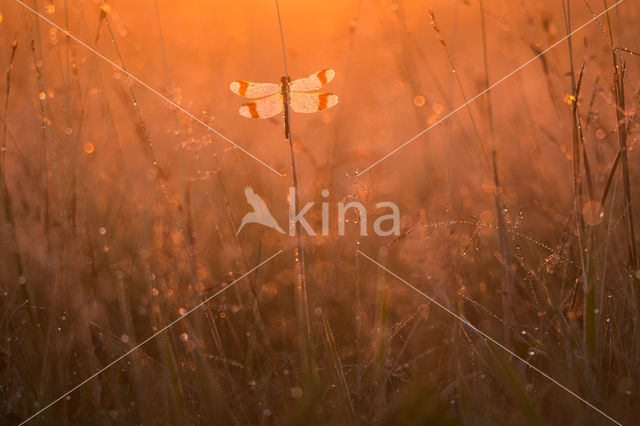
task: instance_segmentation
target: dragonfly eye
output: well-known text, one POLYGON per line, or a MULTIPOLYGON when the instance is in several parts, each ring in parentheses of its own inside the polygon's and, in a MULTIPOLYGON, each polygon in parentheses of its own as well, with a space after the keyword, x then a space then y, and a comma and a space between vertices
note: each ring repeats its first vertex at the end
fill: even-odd
POLYGON ((281 83, 283 84, 287 84, 291 83, 291 78, 288 76, 285 76, 281 77, 281 83))

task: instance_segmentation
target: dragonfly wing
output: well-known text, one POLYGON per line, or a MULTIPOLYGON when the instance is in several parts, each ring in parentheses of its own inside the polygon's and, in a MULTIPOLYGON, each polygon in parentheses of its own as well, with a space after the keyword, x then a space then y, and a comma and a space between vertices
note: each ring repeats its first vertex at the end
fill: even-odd
POLYGON ((327 84, 333 79, 335 75, 335 71, 332 69, 324 69, 313 74, 305 78, 297 79, 290 83, 290 91, 312 91, 317 90, 327 84))
POLYGON ((283 111, 283 96, 279 93, 277 93, 266 97, 248 102, 241 106, 239 110, 240 115, 247 118, 259 118, 264 119, 272 117, 283 111))
POLYGON ((293 111, 301 113, 311 113, 330 108, 334 106, 338 103, 338 96, 332 93, 320 92, 311 93, 299 92, 291 92, 291 107, 293 111))
POLYGON ((272 83, 258 83, 241 80, 231 82, 230 89, 233 93, 250 98, 262 98, 277 93, 281 91, 280 85, 272 83))

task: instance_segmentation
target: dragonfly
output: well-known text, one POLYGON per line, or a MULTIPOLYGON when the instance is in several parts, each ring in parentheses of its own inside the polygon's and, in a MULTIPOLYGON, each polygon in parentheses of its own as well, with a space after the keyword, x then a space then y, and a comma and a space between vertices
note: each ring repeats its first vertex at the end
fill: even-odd
POLYGON ((241 96, 253 99, 239 107, 239 114, 247 118, 258 118, 263 119, 270 118, 284 111, 285 138, 290 139, 289 116, 289 108, 295 112, 304 113, 312 113, 334 107, 338 102, 338 96, 332 93, 317 91, 335 78, 335 71, 329 68, 317 72, 307 77, 291 81, 290 77, 282 76, 280 84, 272 83, 259 83, 242 80, 233 81, 230 85, 231 92, 241 96))

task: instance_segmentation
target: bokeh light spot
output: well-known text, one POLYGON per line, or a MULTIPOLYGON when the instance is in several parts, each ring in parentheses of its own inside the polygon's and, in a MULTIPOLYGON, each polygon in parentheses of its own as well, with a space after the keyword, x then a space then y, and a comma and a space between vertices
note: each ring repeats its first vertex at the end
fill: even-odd
POLYGON ((296 386, 291 389, 291 396, 295 399, 300 399, 303 395, 303 390, 299 387, 296 386))
POLYGON ((396 79, 395 81, 394 79, 391 85, 392 90, 397 91, 401 91, 404 87, 404 83, 402 80, 396 79))
POLYGON ((95 149, 94 145, 90 142, 86 142, 84 145, 84 152, 89 155, 90 154, 94 153, 95 149))

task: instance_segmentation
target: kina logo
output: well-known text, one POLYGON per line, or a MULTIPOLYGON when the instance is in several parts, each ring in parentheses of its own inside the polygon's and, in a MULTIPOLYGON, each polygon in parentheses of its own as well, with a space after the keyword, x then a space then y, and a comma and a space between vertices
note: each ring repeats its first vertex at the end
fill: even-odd
MULTIPOLYGON (((295 236, 297 228, 304 230, 308 236, 317 236, 316 232, 304 216, 314 207, 315 202, 307 202, 298 212, 296 208, 296 192, 294 187, 289 187, 288 202, 289 211, 288 220, 288 232, 283 229, 270 211, 265 202, 251 187, 246 187, 244 191, 247 203, 251 206, 253 210, 245 214, 236 233, 237 236, 247 225, 258 224, 290 236, 295 236)), ((337 236, 345 236, 345 224, 349 222, 346 218, 346 212, 351 209, 355 211, 357 219, 351 222, 358 225, 360 236, 367 236, 369 231, 368 224, 368 214, 365 205, 356 201, 345 202, 337 202, 337 236)), ((387 208, 391 211, 387 214, 379 215, 374 222, 373 229, 375 235, 382 236, 400 235, 400 212, 398 207, 394 202, 378 202, 375 206, 378 210, 387 208)), ((331 210, 328 199, 330 191, 324 188, 320 193, 323 199, 321 206, 321 215, 322 228, 320 232, 321 236, 329 236, 331 210)))

